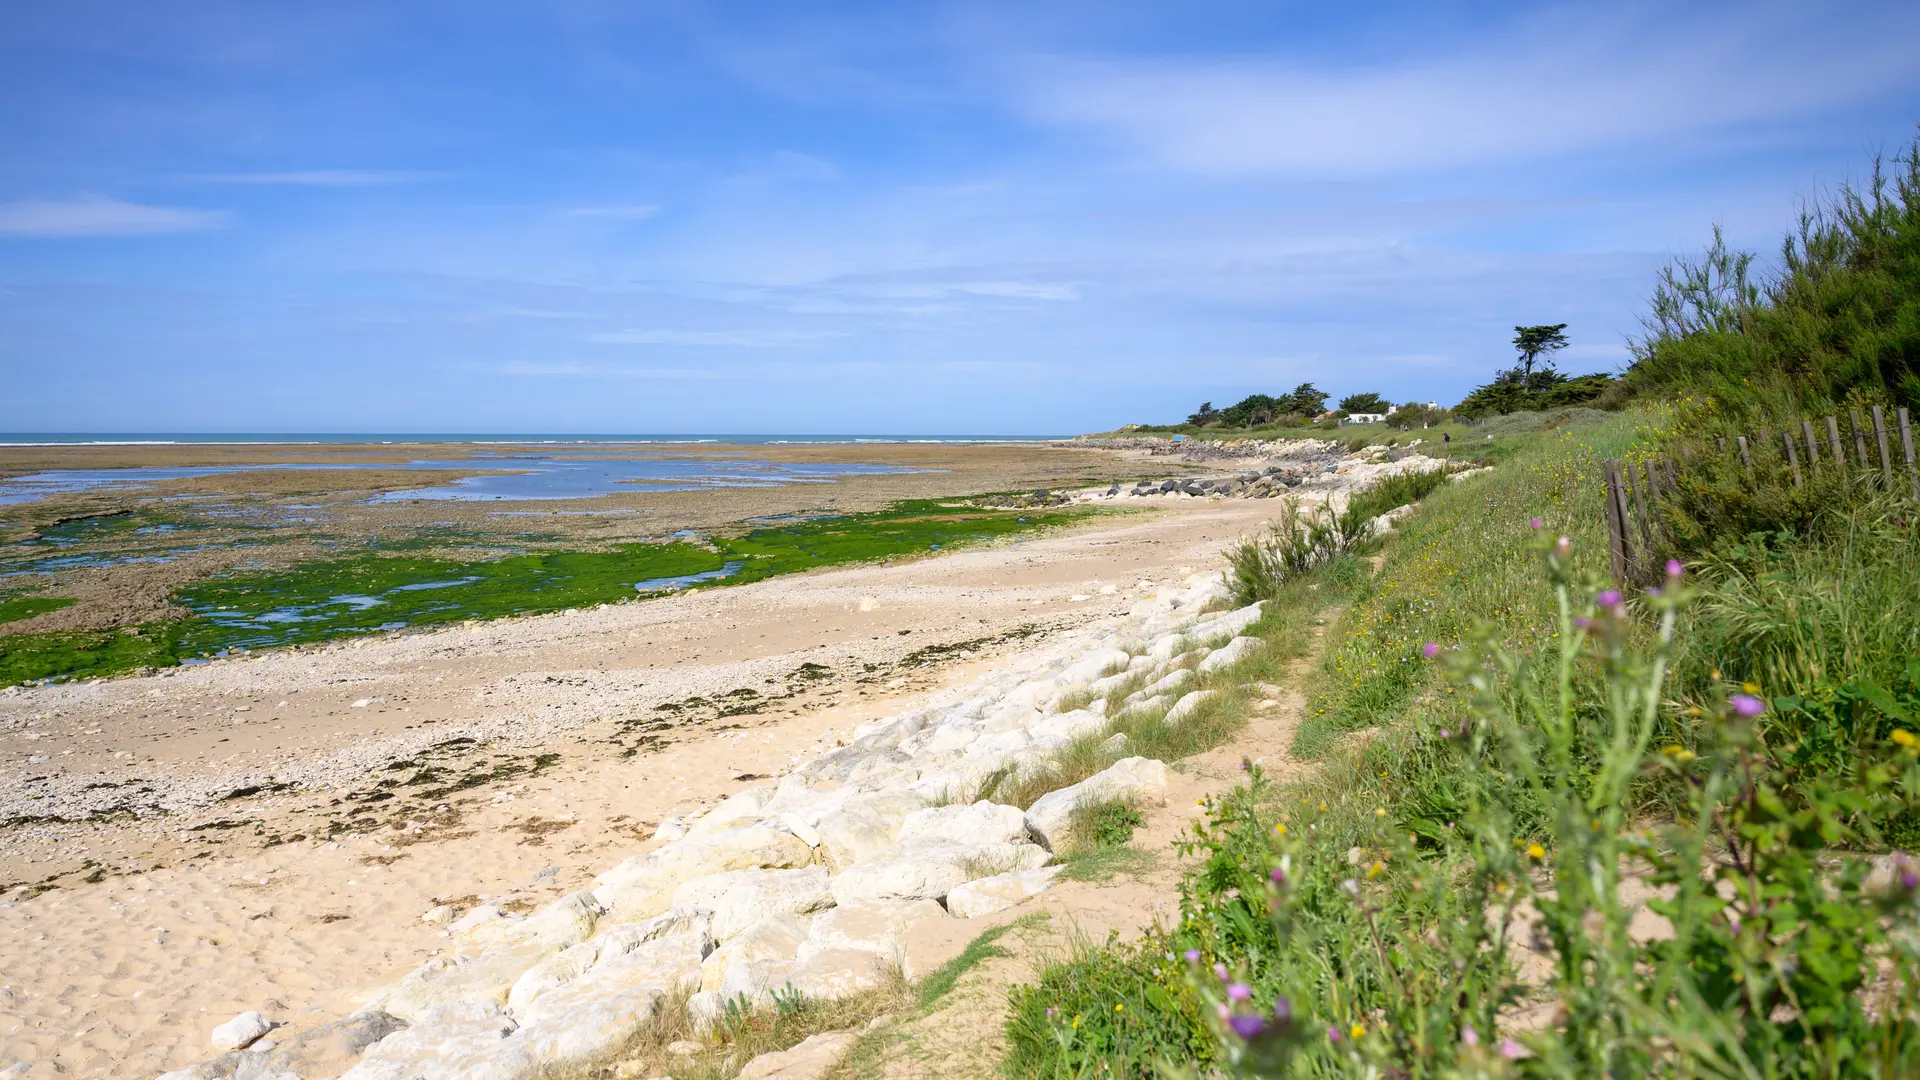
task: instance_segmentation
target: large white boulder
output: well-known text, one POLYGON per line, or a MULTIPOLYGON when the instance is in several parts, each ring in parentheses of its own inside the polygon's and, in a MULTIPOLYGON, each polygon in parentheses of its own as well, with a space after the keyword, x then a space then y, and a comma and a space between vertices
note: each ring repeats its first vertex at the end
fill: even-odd
POLYGON ((1125 698, 1124 704, 1129 704, 1146 699, 1177 694, 1197 678, 1192 670, 1181 668, 1167 674, 1125 698))
POLYGON ((1252 605, 1205 620, 1197 624, 1188 632, 1188 636, 1199 642, 1211 644, 1236 636, 1262 618, 1264 601, 1252 605))
POLYGON ((1026 819, 1031 833, 1051 850, 1067 828, 1073 812, 1079 805, 1111 801, 1164 803, 1166 784, 1166 766, 1162 762, 1142 757, 1125 758, 1089 779, 1043 796, 1026 812, 1026 819))
POLYGON ((724 942, 770 914, 807 914, 833 906, 827 869, 815 865, 799 869, 779 870, 743 870, 697 878, 684 883, 674 891, 673 904, 676 908, 704 909, 713 912, 711 934, 724 942))
POLYGON ((1049 866, 1031 870, 1017 871, 965 883, 954 888, 946 899, 947 909, 953 917, 975 918, 1005 909, 1043 891, 1065 867, 1049 866))
POLYGON ((211 1044, 219 1052, 238 1050, 248 1046, 272 1030, 272 1024, 258 1012, 249 1010, 241 1013, 212 1029, 210 1038, 211 1044))
POLYGON ((653 939, 621 952, 604 951, 586 971, 563 984, 539 994, 513 1012, 523 1027, 568 1013, 594 1001, 649 990, 664 994, 686 987, 698 988, 702 963, 712 942, 704 933, 690 932, 653 939))
POLYGON ((556 900, 529 916, 522 918, 508 915, 477 922, 464 932, 455 934, 465 948, 476 950, 492 947, 509 947, 525 944, 536 944, 555 949, 563 949, 590 938, 602 910, 590 891, 583 891, 556 900))
POLYGON ((1125 650, 1116 648, 1105 648, 1090 652, 1066 667, 1059 675, 1059 683, 1065 685, 1087 684, 1115 670, 1123 670, 1131 658, 1125 650))
MULTIPOLYGON (((535 998, 584 974, 599 962, 632 952, 656 940, 690 934, 698 935, 705 948, 712 948, 709 933, 712 915, 704 910, 676 909, 644 922, 620 925, 598 937, 568 948, 530 968, 513 983, 506 998, 508 1009, 520 1016, 535 998)), ((673 946, 668 953, 677 952, 679 946, 673 946)))
POLYGON ((459 952, 433 957, 409 972, 387 991, 381 1006, 388 1013, 411 1023, 436 1006, 464 1003, 504 1003, 512 986, 524 973, 557 951, 544 945, 523 943, 470 955, 459 952))
POLYGON ((1176 725, 1191 717, 1206 702, 1218 696, 1219 690, 1197 690, 1185 694, 1169 709, 1164 718, 1166 723, 1176 725))
POLYGON ((738 1080, 818 1080, 834 1066, 856 1037, 850 1030, 817 1034, 784 1051, 762 1054, 749 1061, 738 1074, 738 1080))
POLYGON ((883 987, 895 978, 894 968, 885 958, 864 950, 823 950, 801 961, 788 977, 788 984, 792 989, 809 998, 832 1000, 883 987))
POLYGON ((1003 843, 965 844, 942 842, 909 847, 902 845, 893 857, 855 865, 833 880, 832 889, 837 904, 846 905, 870 900, 941 899, 955 886, 966 881, 1015 869, 1028 869, 1048 863, 1051 854, 1035 845, 1003 843))
POLYGON ((925 806, 926 800, 908 790, 860 795, 846 801, 837 809, 822 816, 814 823, 829 864, 838 871, 892 850, 906 815, 925 806))
POLYGON ((907 815, 901 825, 898 842, 903 847, 942 842, 961 844, 994 843, 1023 843, 1029 841, 1023 812, 1017 807, 980 800, 972 804, 924 808, 907 815))
POLYGON ((1104 727, 1106 721, 1103 716, 1089 709, 1083 709, 1046 716, 1031 725, 1028 730, 1035 744, 1043 746, 1061 745, 1081 735, 1092 734, 1104 727))
POLYGON ((1239 635, 1216 650, 1199 663, 1198 670, 1203 673, 1209 673, 1224 669, 1244 660, 1257 651, 1261 644, 1259 639, 1239 635))
POLYGON ((791 913, 779 913, 770 915, 739 933, 708 955, 702 965, 701 986, 703 991, 718 991, 726 984, 729 967, 733 965, 746 965, 770 961, 795 961, 812 928, 808 918, 791 913))
POLYGON ((775 792, 774 785, 763 785, 734 793, 688 827, 688 835, 696 837, 709 835, 755 821, 764 816, 763 810, 775 792))
POLYGON ((950 918, 936 900, 924 899, 864 901, 834 908, 813 918, 807 939, 801 943, 796 954, 802 961, 825 951, 866 950, 899 969, 911 980, 924 976, 919 960, 921 940, 950 918))
POLYGON ((438 1005, 422 1013, 412 1025, 371 1045, 358 1063, 341 1074, 339 1080, 446 1080, 473 1075, 493 1075, 477 1072, 487 1059, 498 1052, 504 1039, 518 1026, 492 1002, 438 1005))
POLYGON ((704 836, 683 839, 646 855, 626 860, 597 878, 593 898, 616 922, 646 919, 668 909, 676 887, 691 879, 735 870, 802 867, 812 863, 812 851, 806 843, 788 831, 767 825, 753 825, 704 836))

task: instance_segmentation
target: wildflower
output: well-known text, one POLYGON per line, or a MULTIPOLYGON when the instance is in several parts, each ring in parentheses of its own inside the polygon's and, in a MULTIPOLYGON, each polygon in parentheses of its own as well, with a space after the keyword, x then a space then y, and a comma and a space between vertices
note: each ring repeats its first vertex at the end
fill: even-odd
POLYGON ((1277 886, 1286 884, 1287 875, 1286 871, 1283 867, 1277 866, 1270 871, 1270 880, 1277 886))
POLYGON ((1115 1012, 1124 1012, 1124 1004, 1115 1004, 1115 1012))
POLYGON ((1287 835, 1288 829, 1286 823, 1277 823, 1273 828, 1273 833, 1277 836, 1283 836, 1287 835))
POLYGON ((1355 1023, 1350 1029, 1349 1033, 1352 1038, 1358 1039, 1364 1036, 1366 1032, 1365 1024, 1355 1023))
POLYGON ((1229 981, 1230 977, 1229 971, 1223 963, 1216 962, 1212 969, 1217 978, 1223 982, 1229 981))
POLYGON ((1185 961, 1190 964, 1198 964, 1201 958, 1201 952, 1197 949, 1188 949, 1183 954, 1185 961))
POLYGON ((1427 641, 1422 648, 1422 655, 1429 660, 1436 658, 1440 651, 1440 647, 1438 643, 1433 641, 1427 641))
POLYGON ((1599 593, 1595 599, 1598 606, 1606 608, 1617 608, 1622 602, 1622 595, 1618 590, 1608 589, 1599 593))
POLYGON ((1342 1036, 1340 1030, 1336 1027, 1330 1027, 1328 1030, 1329 1041, 1336 1043, 1342 1040, 1342 1036))
POLYGON ((1517 1060, 1528 1055, 1526 1051, 1520 1044, 1510 1039, 1503 1039, 1499 1045, 1499 1052, 1505 1057, 1511 1060, 1517 1060))
POLYGON ((1914 733, 1901 729, 1897 729, 1890 734, 1892 739, 1896 744, 1909 749, 1920 748, 1920 737, 1916 737, 1914 733))
POLYGON ((1046 1017, 1050 1020, 1054 1019, 1058 1013, 1056 1007, 1049 1006, 1046 1011, 1046 1017))
POLYGON ((1242 1040, 1251 1041, 1263 1034, 1267 1025, 1261 1016, 1249 1014, 1235 1014, 1227 1020, 1228 1027, 1242 1040))
POLYGON ((1537 530, 1543 527, 1543 522, 1541 518, 1536 517, 1529 520, 1529 527, 1533 529, 1537 530))
POLYGON ((1729 699, 1729 704, 1734 714, 1742 718, 1750 719, 1763 713, 1767 707, 1759 698, 1746 694, 1734 694, 1729 699))
POLYGON ((1283 995, 1276 997, 1272 1010, 1275 1020, 1283 1024, 1290 1023, 1292 1017, 1291 1000, 1283 995))
POLYGON ((1479 1042, 1479 1037, 1475 1029, 1471 1026, 1463 1026, 1461 1033, 1461 1042, 1465 1045, 1471 1047, 1477 1046, 1479 1042))
POLYGON ((1684 574, 1684 566, 1678 559, 1670 559, 1666 564, 1665 570, 1669 579, 1678 580, 1684 574))
POLYGON ((1252 995, 1251 987, 1244 983, 1236 982, 1227 986, 1226 995, 1230 1000, 1239 1001, 1250 1000, 1252 995))
POLYGON ((1536 860, 1543 859, 1546 853, 1544 847, 1537 842, 1529 844, 1526 849, 1527 854, 1536 860))

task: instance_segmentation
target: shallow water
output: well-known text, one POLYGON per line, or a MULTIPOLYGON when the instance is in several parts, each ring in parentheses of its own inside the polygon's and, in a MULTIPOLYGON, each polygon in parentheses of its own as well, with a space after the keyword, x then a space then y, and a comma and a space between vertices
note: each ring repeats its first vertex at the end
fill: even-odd
POLYGON ((741 561, 729 561, 721 569, 685 575, 654 578, 637 582, 634 586, 635 590, 642 593, 655 591, 681 589, 699 583, 724 579, 736 575, 745 564, 741 561))

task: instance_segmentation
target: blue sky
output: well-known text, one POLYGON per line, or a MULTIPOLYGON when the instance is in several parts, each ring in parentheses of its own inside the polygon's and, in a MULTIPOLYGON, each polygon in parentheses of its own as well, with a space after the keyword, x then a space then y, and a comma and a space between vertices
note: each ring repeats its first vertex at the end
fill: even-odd
POLYGON ((1568 370, 1618 368, 1658 265, 1702 245, 1717 222, 1738 242, 1771 251, 1805 198, 1862 173, 1874 152, 1903 145, 1920 119, 1920 8, 1910 4, 1625 5, 1224 3, 606 3, 11 0, 0 22, 0 430, 1046 433, 1177 419, 1197 405, 1314 381, 1326 390, 1451 401, 1505 363, 1514 323, 1569 322, 1568 370))

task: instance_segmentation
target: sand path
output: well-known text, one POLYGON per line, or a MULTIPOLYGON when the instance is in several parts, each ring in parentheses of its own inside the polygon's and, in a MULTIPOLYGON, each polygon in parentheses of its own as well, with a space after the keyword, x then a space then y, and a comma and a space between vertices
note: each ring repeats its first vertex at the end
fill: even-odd
POLYGON ((28 1076, 145 1076, 206 1056, 208 1028, 244 1007, 302 1026, 338 1017, 444 944, 417 916, 437 901, 486 895, 531 907, 569 891, 636 849, 662 817, 715 802, 742 784, 832 746, 855 725, 967 680, 1032 637, 1118 613, 1152 586, 1218 566, 1222 547, 1279 512, 1278 500, 1164 502, 1160 512, 1100 520, 1070 532, 885 566, 852 567, 630 605, 497 622, 206 665, 157 676, 27 690, 0 696, 0 817, 81 818, 13 824, 0 832, 0 880, 57 885, 44 892, 15 887, 0 897, 0 1066, 31 1061, 28 1076), (392 777, 434 774, 411 788, 392 777))

